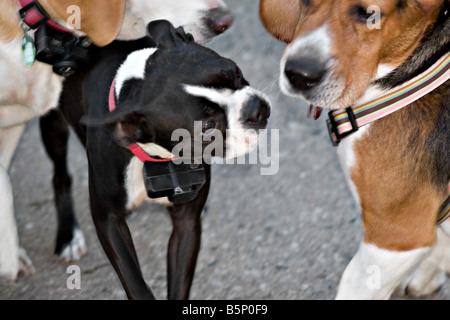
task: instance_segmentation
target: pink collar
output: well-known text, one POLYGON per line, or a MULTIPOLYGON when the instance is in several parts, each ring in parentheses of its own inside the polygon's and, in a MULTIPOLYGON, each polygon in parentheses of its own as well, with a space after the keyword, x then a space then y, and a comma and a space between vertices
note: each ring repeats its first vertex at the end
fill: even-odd
MULTIPOLYGON (((157 159, 148 155, 137 143, 133 144, 132 144, 127 147, 137 158, 143 162, 170 162, 174 160, 176 160, 176 158, 164 159, 157 159)), ((117 107, 116 102, 115 91, 115 87, 116 79, 115 77, 110 88, 108 103, 108 107, 110 112, 113 112, 117 107)))

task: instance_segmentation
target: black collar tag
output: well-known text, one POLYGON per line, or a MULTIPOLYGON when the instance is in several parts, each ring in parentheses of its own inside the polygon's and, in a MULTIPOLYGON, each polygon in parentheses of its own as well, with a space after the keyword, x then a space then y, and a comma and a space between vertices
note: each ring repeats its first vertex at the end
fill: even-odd
POLYGON ((172 162, 144 162, 144 176, 145 184, 148 196, 153 199, 157 198, 168 197, 171 202, 175 204, 182 204, 190 202, 196 199, 200 190, 206 182, 206 177, 204 165, 191 165, 183 164, 177 165, 172 162))

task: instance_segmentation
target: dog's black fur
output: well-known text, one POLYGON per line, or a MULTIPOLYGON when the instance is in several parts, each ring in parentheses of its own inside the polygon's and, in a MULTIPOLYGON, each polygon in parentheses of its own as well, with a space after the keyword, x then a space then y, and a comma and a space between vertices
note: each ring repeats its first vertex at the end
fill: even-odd
MULTIPOLYGON (((179 29, 175 30, 167 21, 157 21, 148 25, 149 37, 133 42, 116 42, 104 48, 98 49, 93 66, 82 74, 66 79, 60 102, 60 110, 64 115, 54 111, 41 120, 42 135, 47 151, 55 166, 54 178, 55 198, 60 223, 56 251, 60 250, 70 241, 73 231, 77 226, 70 193, 70 177, 67 172, 66 161, 68 128, 64 118, 69 122, 86 148, 89 165, 89 187, 91 211, 99 239, 118 275, 130 299, 155 299, 153 293, 144 281, 132 240, 125 218, 129 212, 126 207, 125 170, 133 156, 125 147, 131 143, 139 142, 144 143, 153 142, 171 151, 175 143, 170 138, 173 131, 179 128, 188 129, 192 135, 194 121, 213 120, 224 134, 227 127, 226 110, 203 98, 191 96, 180 90, 180 83, 201 86, 239 90, 248 84, 233 61, 221 57, 213 51, 194 43, 192 37, 179 29), (144 80, 132 79, 125 82, 117 102, 117 110, 108 112, 108 94, 116 71, 130 53, 138 49, 155 47, 159 48, 147 62, 144 80), (82 118, 87 126, 79 122, 82 118)), ((186 204, 168 206, 173 225, 173 232, 170 238, 168 252, 168 299, 188 299, 200 245, 201 235, 201 214, 209 192, 211 173, 209 165, 205 164, 207 180, 196 199, 186 204)), ((267 124, 268 113, 261 123, 261 128, 267 124)))

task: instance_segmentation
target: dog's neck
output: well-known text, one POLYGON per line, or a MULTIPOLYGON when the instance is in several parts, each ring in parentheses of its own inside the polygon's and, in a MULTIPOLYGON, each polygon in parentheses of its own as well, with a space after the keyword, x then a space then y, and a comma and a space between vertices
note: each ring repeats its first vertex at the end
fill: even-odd
MULTIPOLYGON (((0 29, 0 41, 8 42, 16 38, 21 38, 23 35, 23 31, 20 25, 20 21, 18 13, 21 8, 21 6, 18 0, 0 0, 0 25, 2 26, 0 29)), ((45 0, 40 0, 39 2, 49 14, 54 18, 51 19, 67 30, 71 30, 73 34, 79 37, 85 36, 85 33, 78 30, 74 29, 63 19, 58 17, 45 0)), ((30 30, 30 34, 33 35, 35 30, 30 30)))
POLYGON ((131 8, 131 4, 127 0, 124 17, 121 29, 116 39, 119 40, 123 40, 127 39, 128 40, 133 39, 135 40, 146 36, 147 32, 145 22, 141 18, 134 14, 131 8))
POLYGON ((424 36, 422 42, 408 60, 385 77, 377 80, 375 84, 386 90, 395 87, 412 79, 429 68, 446 53, 450 51, 450 2, 445 0, 441 9, 436 23, 430 27, 424 36))

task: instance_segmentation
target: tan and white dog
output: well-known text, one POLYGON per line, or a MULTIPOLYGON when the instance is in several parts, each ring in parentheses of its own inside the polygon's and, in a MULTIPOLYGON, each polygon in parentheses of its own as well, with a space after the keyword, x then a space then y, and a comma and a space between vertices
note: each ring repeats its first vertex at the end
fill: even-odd
MULTIPOLYGON (((388 299, 397 287, 403 292, 418 295, 431 293, 440 287, 450 269, 449 220, 437 228, 436 218, 442 203, 446 196, 450 179, 450 81, 445 77, 443 82, 432 91, 398 111, 360 128, 340 143, 338 153, 351 188, 362 211, 364 227, 364 240, 342 276, 337 295, 337 299, 388 299)), ((280 86, 284 93, 306 99, 311 105, 332 110, 345 110, 350 106, 361 106, 419 77, 448 55, 450 51, 450 2, 446 0, 283 0, 260 0, 260 15, 267 30, 277 38, 289 44, 281 60, 280 86)))
MULTIPOLYGON (((28 67, 22 60, 22 40, 24 33, 21 27, 18 12, 21 8, 20 0, 0 0, 0 78, 3 79, 0 84, 0 277, 14 280, 20 272, 28 273, 33 271, 32 265, 24 250, 19 248, 17 230, 14 215, 14 204, 8 170, 13 155, 28 121, 43 114, 56 107, 62 86, 63 78, 52 72, 52 66, 38 62, 28 67)), ((70 26, 66 23, 73 13, 68 7, 75 5, 80 9, 80 29, 73 32, 87 35, 97 46, 104 46, 116 39, 129 40, 146 36, 146 27, 149 22, 156 19, 165 19, 170 21, 176 26, 183 26, 187 32, 192 33, 198 42, 206 42, 218 34, 226 30, 232 22, 232 16, 222 0, 61 0, 39 0, 40 4, 54 21, 67 28, 70 26)), ((67 243, 66 248, 59 255, 66 260, 76 260, 86 251, 83 234, 79 231, 74 233, 72 240, 67 243)), ((33 30, 29 33, 33 37, 33 30)))

